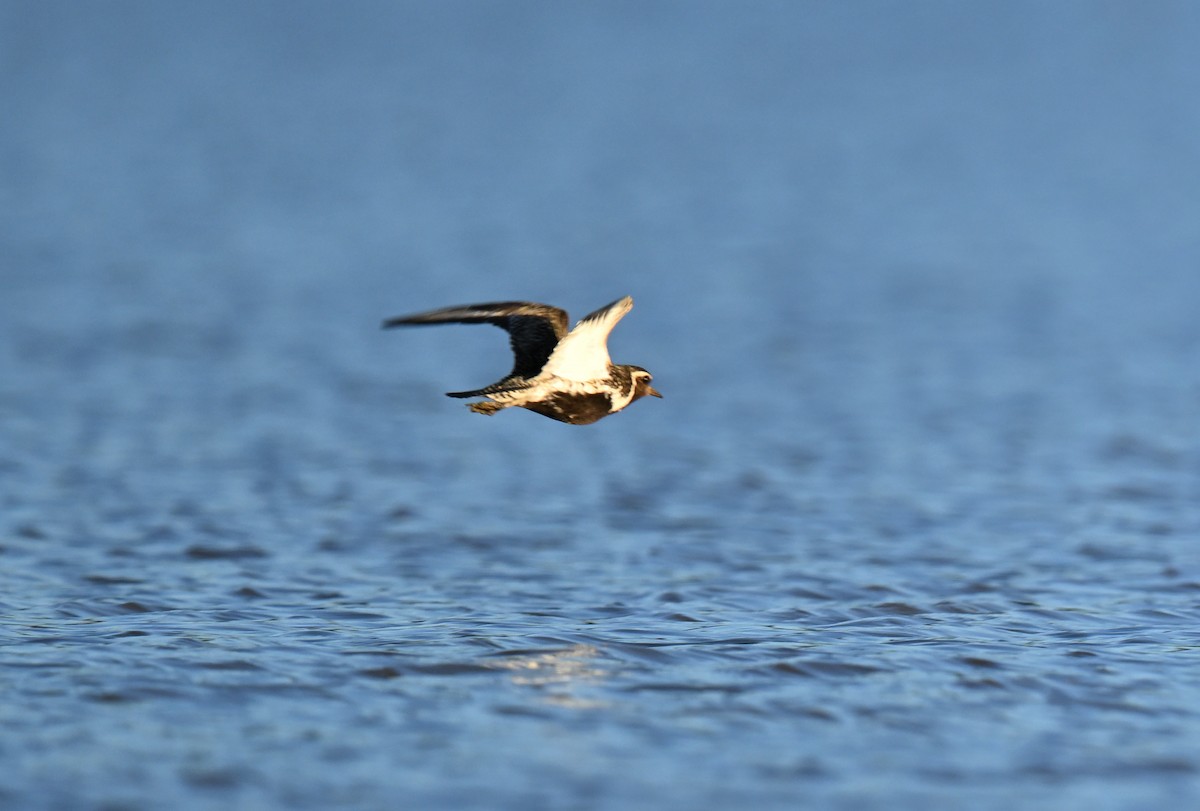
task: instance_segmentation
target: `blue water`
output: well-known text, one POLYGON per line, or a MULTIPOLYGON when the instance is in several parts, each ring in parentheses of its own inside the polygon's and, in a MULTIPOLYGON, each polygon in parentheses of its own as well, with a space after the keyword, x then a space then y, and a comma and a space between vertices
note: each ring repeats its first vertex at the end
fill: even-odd
POLYGON ((147 809, 1130 809, 1194 807, 1200 798, 1200 153, 1200 11, 1190 3, 959 2, 747 3, 6 3, 0 17, 0 809, 147 809), (511 364, 503 333, 485 326, 382 333, 382 317, 450 304, 529 297, 582 314, 626 293, 638 302, 611 339, 614 360, 648 367, 664 396, 585 428, 514 410, 483 418, 440 394, 492 382, 511 364))

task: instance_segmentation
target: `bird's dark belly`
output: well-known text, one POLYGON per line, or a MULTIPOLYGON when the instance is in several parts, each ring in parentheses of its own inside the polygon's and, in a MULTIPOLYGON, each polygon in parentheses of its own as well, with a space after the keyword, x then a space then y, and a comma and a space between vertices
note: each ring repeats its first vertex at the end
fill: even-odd
POLYGON ((535 402, 523 403, 522 407, 553 419, 571 424, 583 425, 593 423, 612 413, 612 403, 609 393, 595 393, 593 394, 557 394, 535 402))

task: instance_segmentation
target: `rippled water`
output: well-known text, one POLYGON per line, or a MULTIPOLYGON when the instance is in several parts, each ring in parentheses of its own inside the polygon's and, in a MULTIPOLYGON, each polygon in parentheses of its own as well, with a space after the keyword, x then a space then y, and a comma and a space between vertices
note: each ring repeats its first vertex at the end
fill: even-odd
POLYGON ((0 175, 0 807, 18 809, 291 808, 711 809, 1186 808, 1200 800, 1200 255, 1196 244, 1199 105, 1182 87, 1195 70, 1200 17, 1189 5, 993 4, 503 4, 106 6, 0 3, 0 175), (614 359, 649 367, 665 396, 583 429, 520 411, 480 418, 440 393, 490 382, 510 363, 502 333, 474 326, 384 334, 381 317, 451 303, 528 296, 583 312, 628 292, 638 304, 612 337, 614 359))

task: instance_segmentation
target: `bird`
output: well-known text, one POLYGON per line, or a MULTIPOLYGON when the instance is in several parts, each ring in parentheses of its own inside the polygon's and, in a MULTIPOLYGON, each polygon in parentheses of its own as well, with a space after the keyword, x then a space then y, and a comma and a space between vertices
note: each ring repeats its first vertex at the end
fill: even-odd
POLYGON ((499 381, 479 389, 445 393, 452 398, 485 397, 484 401, 467 404, 472 412, 490 416, 509 407, 520 407, 570 425, 587 425, 618 412, 644 396, 663 397, 652 385, 652 374, 641 366, 613 364, 607 350, 607 339, 614 326, 632 309, 633 299, 627 295, 585 316, 568 332, 568 313, 561 308, 533 302, 515 301, 455 306, 383 320, 383 329, 451 323, 490 323, 508 332, 515 361, 512 371, 499 381))

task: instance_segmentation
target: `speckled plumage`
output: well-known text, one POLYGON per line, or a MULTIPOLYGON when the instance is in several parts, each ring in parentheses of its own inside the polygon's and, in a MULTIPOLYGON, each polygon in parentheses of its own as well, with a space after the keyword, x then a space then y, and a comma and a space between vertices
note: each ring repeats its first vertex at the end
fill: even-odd
POLYGON ((626 296, 582 318, 569 333, 567 313, 557 307, 529 302, 503 302, 452 307, 388 319, 383 324, 383 328, 451 323, 490 323, 508 331, 515 360, 513 370, 501 380, 480 389, 446 393, 455 398, 486 397, 484 401, 468 404, 471 411, 489 415, 508 407, 521 407, 562 422, 579 425, 590 424, 619 411, 643 396, 662 397, 652 386, 652 375, 640 366, 612 364, 607 348, 607 337, 615 325, 633 307, 633 298, 626 296))

